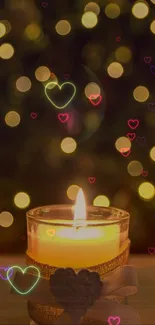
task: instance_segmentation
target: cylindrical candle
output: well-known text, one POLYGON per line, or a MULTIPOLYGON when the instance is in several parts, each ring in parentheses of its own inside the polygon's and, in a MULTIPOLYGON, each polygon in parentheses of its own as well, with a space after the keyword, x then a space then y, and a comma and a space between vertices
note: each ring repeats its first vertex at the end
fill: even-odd
POLYGON ((73 210, 71 206, 61 205, 57 206, 51 206, 34 209, 29 211, 27 215, 28 229, 28 255, 37 262, 50 265, 57 267, 61 267, 84 268, 104 263, 114 258, 118 255, 128 239, 129 215, 127 212, 113 208, 87 207, 87 220, 77 227, 73 219, 73 210))

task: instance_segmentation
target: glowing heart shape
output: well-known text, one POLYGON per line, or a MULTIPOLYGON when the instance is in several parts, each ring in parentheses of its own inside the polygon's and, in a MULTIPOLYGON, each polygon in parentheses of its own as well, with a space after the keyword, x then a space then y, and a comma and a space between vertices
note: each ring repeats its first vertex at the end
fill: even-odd
POLYGON ((53 106, 59 109, 63 109, 64 108, 72 101, 75 96, 76 92, 76 88, 74 84, 70 82, 64 82, 63 84, 59 85, 58 83, 54 82, 49 82, 45 87, 45 94, 50 102, 51 102, 53 106), (48 90, 49 85, 53 85, 58 86, 59 90, 60 90, 66 85, 70 85, 73 89, 73 94, 70 99, 69 99, 65 105, 61 106, 56 105, 51 99, 48 95, 47 92, 47 88, 48 90))
POLYGON ((63 123, 67 122, 69 118, 69 114, 67 113, 62 113, 58 114, 58 119, 63 123))
POLYGON ((146 170, 147 171, 143 170, 142 171, 141 175, 144 177, 147 177, 148 175, 148 171, 146 170))
POLYGON ((148 247, 148 253, 152 255, 153 254, 155 253, 155 247, 148 247))
MULTIPOLYGON (((1 272, 1 270, 6 272, 9 268, 9 267, 4 268, 6 267, 0 267, 0 278, 4 280, 8 280, 6 275, 6 277, 5 278, 1 272)), ((13 274, 13 269, 11 273, 10 271, 9 279, 13 274)))
POLYGON ((95 95, 91 95, 90 94, 89 99, 92 105, 93 104, 95 106, 99 105, 102 100, 102 96, 97 94, 98 95, 93 94, 95 95), (95 103, 94 99, 95 100, 98 99, 95 103))
POLYGON ((128 126, 132 129, 136 129, 139 125, 139 120, 135 119, 129 119, 128 122, 128 126))
POLYGON ((56 232, 55 229, 47 229, 47 231, 46 232, 48 236, 53 237, 54 236, 56 232))
POLYGON ((118 316, 112 317, 114 316, 110 316, 108 319, 108 324, 111 325, 119 325, 120 323, 120 317, 118 316))
POLYGON ((37 113, 33 112, 31 114, 31 118, 34 119, 37 117, 37 113))
POLYGON ((135 133, 127 133, 127 136, 131 142, 132 141, 135 139, 136 135, 135 133))
POLYGON ((128 157, 131 151, 131 149, 127 148, 121 148, 119 152, 125 157, 128 157), (127 149, 128 149, 128 150, 127 151, 127 149))
POLYGON ((96 178, 94 177, 89 177, 88 179, 89 183, 93 184, 94 182, 95 184, 96 178))
POLYGON ((40 273, 39 269, 34 266, 29 266, 27 267, 23 270, 21 267, 17 266, 13 266, 9 268, 7 272, 7 278, 9 282, 16 292, 22 295, 25 295, 31 292, 38 282, 40 278, 40 273), (38 275, 36 275, 36 279, 34 283, 27 291, 23 292, 17 289, 13 284, 9 276, 9 272, 15 269, 19 269, 23 274, 29 269, 30 269, 30 268, 35 270, 36 272, 37 270, 38 275))

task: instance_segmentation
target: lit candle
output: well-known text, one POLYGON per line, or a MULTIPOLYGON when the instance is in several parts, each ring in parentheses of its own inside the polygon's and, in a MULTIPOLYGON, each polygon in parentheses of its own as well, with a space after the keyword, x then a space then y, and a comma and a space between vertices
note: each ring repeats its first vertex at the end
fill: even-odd
POLYGON ((35 235, 29 232, 29 241, 31 238, 31 247, 36 248, 30 251, 28 246, 28 255, 36 261, 45 264, 57 267, 63 267, 82 268, 94 266, 109 261, 119 255, 120 241, 120 225, 113 221, 101 220, 86 220, 86 206, 84 196, 82 190, 80 190, 77 196, 76 204, 74 208, 74 220, 62 220, 54 218, 47 220, 44 216, 43 218, 39 217, 39 223, 35 235))

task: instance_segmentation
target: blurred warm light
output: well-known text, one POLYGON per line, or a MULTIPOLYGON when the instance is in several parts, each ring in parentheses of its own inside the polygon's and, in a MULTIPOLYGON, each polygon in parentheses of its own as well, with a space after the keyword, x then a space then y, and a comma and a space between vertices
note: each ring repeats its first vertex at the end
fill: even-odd
POLYGON ((125 152, 129 151, 129 150, 131 147, 131 141, 126 137, 121 137, 117 139, 115 143, 115 145, 116 149, 120 152, 123 152, 121 151, 125 152))
POLYGON ((98 20, 97 16, 94 12, 90 11, 88 11, 84 13, 82 17, 82 21, 81 19, 83 26, 84 24, 84 27, 88 28, 92 28, 96 26, 98 22, 98 20))
POLYGON ((109 76, 113 78, 117 78, 121 77, 124 71, 124 70, 121 64, 117 62, 112 62, 108 67, 107 69, 109 76))
POLYGON ((77 145, 76 141, 72 138, 70 137, 66 137, 68 138, 64 138, 61 143, 61 148, 63 152, 67 153, 71 153, 75 151, 77 146, 77 145))
POLYGON ((148 126, 149 127, 155 127, 155 123, 154 112, 153 111, 151 112, 147 112, 147 114, 145 116, 146 123, 148 126))
POLYGON ((110 202, 107 196, 101 195, 100 195, 96 197, 93 202, 93 205, 96 206, 109 207, 110 206, 110 202))
POLYGON ((127 168, 128 172, 131 176, 140 176, 143 170, 143 168, 142 164, 138 161, 132 161, 128 164, 127 168))
POLYGON ((42 82, 46 81, 50 78, 51 74, 50 70, 45 66, 41 66, 37 68, 35 72, 35 76, 37 80, 42 82))
POLYGON ((146 200, 150 200, 154 197, 155 193, 155 189, 152 183, 148 182, 145 182, 141 183, 138 189, 139 196, 143 199, 146 200))
POLYGON ((113 19, 117 18, 120 14, 120 8, 118 4, 114 3, 112 3, 108 4, 105 8, 105 13, 107 17, 113 19))
POLYGON ((27 205, 28 207, 30 203, 30 199, 29 195, 24 192, 20 192, 16 194, 14 198, 14 202, 17 207, 23 209, 27 207, 27 205))
POLYGON ((11 111, 7 113, 5 117, 5 122, 8 126, 12 127, 16 127, 20 122, 20 115, 15 111, 11 111))
POLYGON ((128 47, 122 46, 120 47, 116 50, 115 55, 117 60, 123 63, 126 63, 130 61, 132 57, 132 53, 130 49, 128 47))
POLYGON ((153 147, 152 147, 149 154, 151 159, 154 161, 155 161, 155 146, 153 147))
POLYGON ((155 4, 155 0, 149 0, 154 4, 155 4))
POLYGON ((88 82, 87 87, 86 85, 84 92, 85 90, 85 94, 87 98, 90 98, 90 96, 95 95, 100 95, 101 91, 99 85, 93 82, 89 83, 88 82))
POLYGON ((38 39, 41 36, 42 32, 42 31, 39 25, 35 23, 32 23, 28 25, 25 30, 25 35, 27 39, 28 37, 28 39, 33 41, 34 39, 34 41, 38 39))
POLYGON ((115 194, 113 199, 112 201, 112 205, 122 209, 125 209, 129 203, 130 199, 129 195, 122 190, 119 191, 115 194))
POLYGON ((0 38, 4 36, 6 33, 6 29, 5 25, 1 22, 0 23, 0 38))
POLYGON ((66 20, 60 20, 56 25, 55 27, 56 31, 59 35, 64 36, 68 34, 69 34, 70 30, 71 32, 71 27, 70 23, 66 20))
POLYGON ((59 84, 57 76, 53 73, 51 73, 51 77, 50 75, 51 79, 51 81, 48 81, 45 86, 47 90, 48 89, 51 90, 52 89, 58 86, 56 85, 59 84), (47 85, 48 83, 48 87, 47 85))
POLYGON ((0 213, 0 226, 5 227, 10 227, 12 224, 14 220, 14 219, 11 213, 7 211, 2 211, 4 212, 0 213))
POLYGON ((77 222, 79 221, 77 220, 83 219, 81 220, 86 220, 86 204, 84 194, 81 188, 80 188, 77 195, 75 204, 74 209, 74 221, 77 222))
POLYGON ((1 23, 5 26, 6 32, 4 33, 8 34, 11 30, 11 25, 9 21, 7 20, 1 20, 0 23, 1 23))
POLYGON ((80 187, 76 185, 71 185, 67 190, 67 195, 70 200, 76 200, 77 195, 80 189, 80 187))
POLYGON ((150 29, 153 34, 155 34, 155 20, 153 20, 150 25, 150 29))
POLYGON ((97 129, 99 126, 101 122, 100 118, 96 113, 90 112, 92 113, 88 113, 85 117, 84 123, 87 128, 92 130, 92 131, 97 129))
POLYGON ((147 88, 143 86, 139 86, 135 88, 133 92, 133 96, 136 101, 141 102, 145 102, 149 97, 149 92, 147 88))
POLYGON ((149 7, 147 3, 143 1, 138 1, 133 5, 132 10, 132 14, 136 17, 134 18, 142 19, 144 18, 148 15, 149 11, 149 7))
POLYGON ((100 8, 98 4, 94 2, 90 2, 85 6, 84 10, 85 12, 89 11, 93 12, 97 15, 99 15, 100 11, 100 8))
POLYGON ((31 82, 29 78, 25 76, 20 77, 18 80, 17 78, 16 84, 16 88, 21 92, 27 92, 31 87, 31 82))
POLYGON ((0 48, 0 57, 3 59, 9 59, 13 56, 14 52, 14 49, 12 45, 8 43, 5 43, 1 45, 0 48))

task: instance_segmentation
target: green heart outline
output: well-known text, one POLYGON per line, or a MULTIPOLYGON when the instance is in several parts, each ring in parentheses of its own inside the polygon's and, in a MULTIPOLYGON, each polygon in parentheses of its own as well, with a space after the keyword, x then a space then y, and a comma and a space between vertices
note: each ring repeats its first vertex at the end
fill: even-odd
POLYGON ((41 275, 39 269, 34 266, 29 266, 24 269, 24 270, 20 267, 18 266, 13 266, 9 268, 7 272, 7 278, 9 282, 16 292, 17 292, 22 295, 25 295, 32 291, 33 288, 35 287, 39 280, 41 275), (15 269, 15 268, 19 269, 23 274, 28 270, 26 269, 32 268, 36 270, 37 270, 38 274, 37 280, 35 282, 31 288, 25 292, 22 292, 15 287, 11 281, 9 277, 9 274, 10 270, 15 269))
POLYGON ((59 109, 62 109, 66 107, 72 100, 75 96, 76 92, 76 88, 74 84, 70 82, 65 82, 60 85, 58 83, 54 82, 49 82, 45 87, 45 94, 50 102, 51 102, 53 106, 59 109), (52 85, 50 84, 54 84, 58 86, 60 90, 62 90, 60 89, 64 86, 63 85, 67 84, 71 85, 74 89, 73 95, 72 96, 69 100, 65 105, 60 107, 55 104, 48 95, 47 93, 47 89, 49 85, 52 85))

